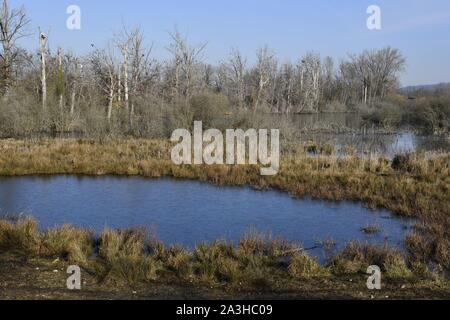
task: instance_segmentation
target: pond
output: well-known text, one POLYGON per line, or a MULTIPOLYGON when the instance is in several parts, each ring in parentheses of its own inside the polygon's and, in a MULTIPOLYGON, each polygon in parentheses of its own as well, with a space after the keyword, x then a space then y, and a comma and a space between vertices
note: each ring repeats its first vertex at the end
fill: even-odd
POLYGON ((323 113, 319 114, 302 114, 294 115, 294 122, 296 127, 302 129, 332 129, 333 133, 309 133, 300 135, 303 142, 312 141, 321 144, 329 144, 335 146, 338 150, 344 147, 349 146, 353 147, 359 154, 371 152, 386 156, 391 158, 397 154, 414 152, 429 151, 450 152, 450 140, 448 136, 443 135, 439 136, 435 135, 420 135, 406 131, 388 134, 375 131, 370 127, 365 126, 360 115, 353 113, 323 113), (350 132, 335 133, 340 128, 350 129, 350 132))
MULTIPOLYGON (((154 180, 138 177, 91 177, 55 176, 53 177, 22 177, 0 178, 0 208, 2 213, 22 213, 33 217, 38 220, 42 229, 52 227, 66 223, 79 227, 85 227, 99 232, 106 227, 120 229, 143 227, 156 232, 158 238, 167 244, 178 244, 191 248, 204 241, 211 242, 218 239, 236 241, 251 230, 256 231, 303 244, 307 248, 315 247, 319 241, 332 239, 336 244, 336 250, 352 239, 377 244, 386 243, 401 248, 405 234, 413 225, 413 221, 393 217, 389 212, 381 210, 372 211, 357 203, 343 202, 337 203, 306 199, 295 199, 284 193, 273 191, 256 191, 250 188, 220 187, 198 182, 167 179, 154 180), (375 226, 380 230, 372 234, 365 234, 361 229, 367 226, 375 226)), ((317 248, 310 252, 323 260, 324 254, 323 249, 317 248)))
POLYGON ((380 155, 392 159, 395 155, 408 153, 421 152, 450 152, 450 140, 444 137, 438 136, 422 136, 409 132, 403 132, 394 134, 351 134, 347 133, 337 134, 327 134, 323 133, 311 134, 303 134, 301 138, 303 142, 313 141, 320 145, 333 145, 338 154, 346 147, 351 147, 358 155, 371 153, 376 155, 380 155))

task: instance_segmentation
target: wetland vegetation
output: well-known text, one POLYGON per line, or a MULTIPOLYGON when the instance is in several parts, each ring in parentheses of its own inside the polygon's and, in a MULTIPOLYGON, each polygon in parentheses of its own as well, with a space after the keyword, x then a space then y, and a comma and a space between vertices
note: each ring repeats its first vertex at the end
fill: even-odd
POLYGON ((413 231, 408 233, 405 240, 405 252, 386 246, 352 242, 322 264, 293 243, 252 234, 245 237, 235 245, 220 241, 199 245, 192 249, 147 240, 143 231, 136 230, 122 231, 104 230, 98 237, 87 230, 66 226, 46 231, 40 231, 36 222, 30 219, 20 219, 14 222, 3 220, 0 229, 0 244, 3 264, 8 265, 15 259, 24 259, 19 269, 54 261, 57 265, 75 263, 82 265, 97 285, 104 284, 106 292, 111 292, 110 282, 130 288, 142 288, 145 283, 182 284, 194 286, 197 290, 206 284, 208 288, 206 295, 218 295, 216 290, 257 297, 259 293, 269 297, 271 292, 292 297, 308 297, 301 287, 323 283, 323 288, 308 294, 320 297, 358 297, 359 291, 352 286, 338 294, 331 286, 342 285, 342 279, 360 279, 360 286, 364 286, 363 275, 367 264, 379 264, 387 276, 387 295, 392 297, 441 298, 448 295, 448 277, 450 244, 448 232, 450 223, 448 200, 449 188, 449 155, 437 153, 414 154, 391 160, 354 156, 339 157, 323 154, 311 158, 306 145, 285 153, 279 175, 271 177, 261 177, 257 166, 175 166, 170 160, 171 143, 166 141, 146 140, 120 140, 102 141, 49 139, 36 141, 3 140, 1 144, 0 171, 1 176, 46 175, 119 175, 155 178, 167 177, 204 181, 219 185, 250 186, 259 189, 276 189, 300 198, 308 196, 319 199, 360 201, 371 208, 385 208, 398 215, 416 218, 418 222, 413 231), (401 287, 410 288, 407 294, 401 287))
MULTIPOLYGON (((338 59, 307 52, 291 61, 283 62, 269 46, 260 47, 251 61, 237 48, 213 66, 204 59, 206 44, 194 45, 177 29, 169 33, 165 59, 158 59, 145 40, 143 29, 124 25, 104 47, 89 42, 89 52, 82 54, 50 46, 52 34, 27 32, 31 22, 24 8, 15 8, 3 0, 0 11, 0 178, 5 179, 75 177, 135 177, 146 179, 192 180, 223 186, 282 192, 302 201, 343 202, 414 220, 414 226, 403 231, 404 240, 400 246, 379 242, 348 241, 321 260, 300 244, 286 239, 253 233, 223 240, 213 239, 184 246, 162 241, 148 230, 117 226, 96 230, 70 224, 50 225, 57 215, 42 229, 39 219, 9 211, 0 220, 0 298, 23 299, 74 298, 325 298, 450 298, 450 85, 444 85, 434 88, 399 88, 399 76, 406 68, 406 58, 399 49, 388 47, 367 50, 338 59), (202 121, 205 129, 272 129, 281 131, 280 169, 277 175, 262 177, 259 165, 175 165, 170 157, 173 144, 168 140, 175 129, 192 128, 194 121, 202 121), (70 263, 82 266, 85 291, 69 293, 65 288, 65 269, 70 263), (383 290, 376 293, 366 291, 367 266, 377 264, 383 270, 383 290), (20 40, 27 36, 35 39, 37 49, 22 48, 20 40)), ((369 221, 356 227, 361 236, 384 237, 381 224, 369 221)), ((7 184, 2 189, 0 209, 13 201, 14 185, 7 184)), ((329 252, 336 244, 336 240, 323 237, 313 245, 329 252)), ((167 207, 164 212, 168 217, 172 211, 167 207)), ((39 185, 42 195, 48 190, 39 185)), ((257 214, 257 207, 247 208, 257 214)))

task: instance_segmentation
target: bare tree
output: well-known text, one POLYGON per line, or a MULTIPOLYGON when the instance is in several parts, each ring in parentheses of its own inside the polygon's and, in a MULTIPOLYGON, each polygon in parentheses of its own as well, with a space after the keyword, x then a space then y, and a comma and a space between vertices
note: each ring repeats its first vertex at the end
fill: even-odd
POLYGON ((118 76, 118 88, 117 99, 119 103, 120 105, 122 101, 122 71, 123 69, 121 64, 119 64, 117 72, 118 76))
POLYGON ((96 76, 97 83, 100 89, 104 92, 107 97, 108 104, 107 105, 107 118, 109 122, 112 117, 112 112, 114 100, 117 88, 118 81, 118 77, 116 73, 117 67, 117 63, 114 54, 113 50, 110 46, 109 49, 98 49, 94 51, 91 55, 90 61, 95 78, 96 76))
POLYGON ((300 99, 300 103, 297 112, 318 112, 318 109, 321 96, 321 60, 319 55, 314 53, 307 53, 301 60, 298 66, 300 81, 299 91, 300 99))
MULTIPOLYGON (((287 114, 291 112, 321 112, 328 101, 339 100, 350 107, 363 103, 375 106, 377 101, 383 100, 397 85, 399 72, 404 68, 405 61, 399 51, 388 47, 380 50, 367 50, 359 54, 347 57, 335 70, 332 58, 322 60, 319 54, 310 53, 301 58, 300 62, 279 64, 274 52, 265 47, 258 50, 255 65, 250 65, 239 50, 233 49, 228 57, 218 66, 204 63, 201 56, 207 44, 191 45, 178 30, 170 34, 170 44, 167 48, 171 55, 169 60, 160 62, 152 58, 152 46, 145 46, 143 31, 139 27, 129 30, 124 27, 120 34, 116 34, 106 49, 97 49, 85 58, 63 54, 61 49, 53 55, 48 48, 48 35, 39 31, 39 55, 31 54, 17 46, 17 42, 24 34, 24 29, 28 22, 23 10, 11 10, 4 0, 0 12, 0 54, 2 89, 6 93, 14 88, 16 92, 32 92, 27 99, 42 100, 42 107, 46 109, 48 84, 53 88, 56 82, 60 108, 64 109, 64 103, 70 104, 70 117, 58 117, 53 114, 40 125, 54 125, 56 121, 71 120, 69 130, 81 130, 88 127, 90 116, 96 117, 99 99, 104 99, 100 112, 105 112, 111 128, 132 129, 128 132, 141 133, 151 127, 168 128, 174 124, 185 120, 190 122, 197 105, 195 96, 202 92, 202 101, 208 101, 220 92, 220 101, 228 106, 229 102, 241 108, 247 107, 254 114, 268 110, 287 114), (122 108, 115 114, 115 106, 122 108), (67 86, 67 95, 63 86, 67 86), (85 65, 84 70, 80 61, 85 65)), ((26 113, 28 103, 17 103, 26 113)), ((213 103, 201 103, 201 108, 207 108, 213 103)), ((65 130, 63 126, 56 125, 54 130, 65 130)), ((18 109, 10 114, 19 114, 18 109)))
POLYGON ((291 62, 283 64, 278 77, 279 87, 279 92, 277 100, 278 103, 277 108, 277 112, 280 112, 288 114, 291 110, 295 101, 294 95, 295 91, 296 80, 295 67, 291 62), (280 111, 280 102, 282 105, 280 111))
POLYGON ((142 31, 139 27, 129 30, 124 26, 120 34, 115 36, 115 44, 120 50, 122 56, 123 62, 118 68, 118 101, 122 102, 122 87, 124 92, 123 94, 125 107, 128 112, 130 126, 132 127, 135 111, 135 101, 139 91, 143 92, 143 87, 155 61, 150 58, 153 46, 148 49, 144 47, 144 36, 142 31))
POLYGON ((73 118, 75 111, 75 107, 76 103, 77 93, 81 87, 83 65, 78 57, 70 53, 65 55, 65 58, 67 62, 67 66, 68 82, 71 88, 70 107, 70 114, 73 118))
POLYGON ((275 58, 275 54, 268 49, 267 45, 266 47, 259 49, 257 53, 256 78, 257 76, 256 93, 254 104, 253 112, 256 113, 260 104, 262 99, 265 98, 266 88, 270 82, 277 68, 277 62, 275 58))
POLYGON ((213 88, 214 84, 215 68, 210 64, 204 64, 206 65, 202 65, 201 85, 201 89, 204 90, 209 90, 213 88))
POLYGON ((230 55, 228 62, 223 66, 225 66, 227 81, 228 79, 231 83, 233 93, 238 106, 242 107, 244 103, 245 95, 245 78, 247 61, 245 57, 242 56, 241 52, 237 49, 233 49, 230 55))
POLYGON ((130 40, 131 52, 131 80, 130 84, 131 92, 131 106, 129 114, 129 119, 130 125, 132 128, 135 111, 135 101, 139 93, 143 93, 145 85, 148 85, 153 76, 152 69, 155 64, 154 60, 151 57, 153 46, 148 49, 144 48, 144 36, 142 31, 140 28, 136 28, 127 34, 130 40))
POLYGON ((333 92, 334 94, 334 62, 332 57, 326 57, 324 60, 323 65, 323 69, 322 73, 323 73, 322 87, 323 93, 323 97, 325 101, 330 101, 334 99, 333 92))
POLYGON ((47 86, 46 65, 46 53, 47 37, 44 33, 40 32, 39 33, 39 49, 40 53, 41 69, 41 98, 43 109, 46 109, 47 103, 47 86))
POLYGON ((62 113, 64 106, 64 89, 63 68, 63 50, 62 48, 58 48, 57 59, 58 57, 58 68, 57 89, 57 93, 59 100, 59 106, 62 113))
POLYGON ((173 78, 173 85, 176 96, 182 96, 186 98, 186 102, 191 95, 196 85, 196 72, 199 65, 202 53, 206 47, 206 43, 195 46, 189 46, 187 39, 183 37, 179 31, 176 29, 174 33, 169 33, 172 39, 172 42, 167 49, 173 56, 173 60, 172 61, 174 73, 173 78))
POLYGON ((16 46, 17 40, 25 36, 26 36, 25 29, 30 21, 27 17, 24 8, 14 9, 10 9, 7 0, 3 0, 2 6, 0 10, 0 40, 2 47, 2 51, 0 55, 1 61, 1 75, 3 83, 3 94, 7 94, 11 85, 12 77, 12 69, 18 57, 19 52, 16 46))
POLYGON ((126 110, 129 110, 129 61, 130 51, 129 53, 130 47, 131 37, 128 33, 127 29, 124 26, 121 34, 117 35, 116 36, 115 44, 120 51, 122 56, 123 62, 121 66, 119 66, 119 75, 121 87, 123 84, 124 92, 124 101, 126 110), (123 72, 123 83, 122 80, 122 70, 123 72))
POLYGON ((403 70, 406 61, 398 50, 388 47, 380 50, 364 51, 362 54, 350 56, 350 61, 341 65, 342 80, 348 84, 352 85, 352 89, 356 88, 356 92, 352 94, 363 103, 371 105, 378 99, 384 99, 387 93, 397 82, 398 73, 403 70))
POLYGON ((399 50, 388 47, 368 54, 370 63, 369 68, 373 76, 375 83, 372 94, 381 99, 384 99, 388 91, 397 84, 397 74, 404 69, 406 61, 399 51, 399 50))

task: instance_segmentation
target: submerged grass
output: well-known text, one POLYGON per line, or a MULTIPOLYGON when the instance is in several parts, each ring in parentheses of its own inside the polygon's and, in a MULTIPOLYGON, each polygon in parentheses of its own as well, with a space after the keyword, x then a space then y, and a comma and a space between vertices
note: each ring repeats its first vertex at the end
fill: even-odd
POLYGON ((361 227, 361 232, 365 233, 363 234, 368 234, 368 235, 372 234, 376 234, 380 232, 380 227, 377 225, 368 224, 362 228, 361 227))

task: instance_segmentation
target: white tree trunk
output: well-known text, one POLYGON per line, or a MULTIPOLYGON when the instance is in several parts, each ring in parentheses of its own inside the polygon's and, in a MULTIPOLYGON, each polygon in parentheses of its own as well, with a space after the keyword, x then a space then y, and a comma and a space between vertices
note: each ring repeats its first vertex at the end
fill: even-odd
MULTIPOLYGON (((62 55, 63 53, 62 48, 59 48, 58 51, 58 81, 60 80, 59 77, 59 70, 62 70, 62 55)), ((63 94, 64 93, 60 92, 59 97, 59 106, 62 113, 63 110, 63 94)))
POLYGON ((47 95, 46 74, 46 57, 45 52, 46 48, 47 38, 43 33, 40 33, 40 40, 39 38, 40 46, 41 70, 41 85, 42 103, 43 109, 46 109, 47 105, 47 95))
POLYGON ((128 111, 129 109, 129 88, 128 73, 129 57, 128 48, 128 44, 123 47, 122 52, 124 60, 124 94, 125 106, 128 111))
POLYGON ((75 107, 76 95, 76 87, 74 86, 72 91, 71 98, 71 102, 70 113, 72 117, 74 114, 75 107))
POLYGON ((108 106, 107 115, 108 121, 110 121, 112 117, 112 111, 114 95, 114 89, 112 88, 111 87, 110 92, 108 98, 108 106))
POLYGON ((119 64, 118 77, 118 100, 119 104, 121 104, 122 98, 122 68, 119 64))

